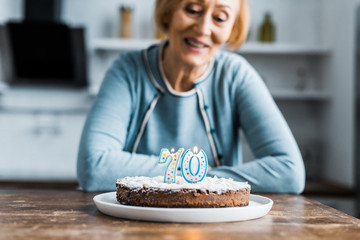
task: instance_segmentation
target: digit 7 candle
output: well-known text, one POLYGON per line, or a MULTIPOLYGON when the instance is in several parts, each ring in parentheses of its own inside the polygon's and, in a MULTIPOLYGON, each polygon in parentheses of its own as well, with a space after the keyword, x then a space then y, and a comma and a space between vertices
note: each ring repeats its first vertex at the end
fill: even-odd
POLYGON ((167 183, 175 183, 176 181, 176 177, 177 165, 178 161, 177 161, 181 156, 184 150, 184 148, 180 148, 175 154, 173 147, 171 150, 171 154, 170 151, 168 149, 164 148, 162 148, 160 154, 160 158, 159 163, 166 163, 168 160, 169 162, 165 172, 164 178, 164 182, 167 183))

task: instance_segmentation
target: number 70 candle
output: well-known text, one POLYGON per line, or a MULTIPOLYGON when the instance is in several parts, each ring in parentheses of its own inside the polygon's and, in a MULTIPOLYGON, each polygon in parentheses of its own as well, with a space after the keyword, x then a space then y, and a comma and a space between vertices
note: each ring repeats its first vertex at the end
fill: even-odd
POLYGON ((198 149, 196 146, 195 146, 192 152, 189 148, 182 157, 181 156, 184 151, 184 148, 180 148, 175 154, 172 147, 171 152, 165 148, 161 149, 159 162, 164 163, 169 162, 165 172, 164 181, 166 183, 176 183, 176 175, 178 160, 181 158, 181 169, 182 175, 185 180, 190 183, 194 183, 202 181, 205 177, 207 173, 208 166, 208 162, 207 157, 204 151, 200 150, 198 153, 198 149), (195 171, 193 172, 194 169, 192 167, 195 161, 197 167, 195 171))
POLYGON ((162 148, 160 154, 160 158, 159 162, 162 163, 166 163, 168 160, 169 162, 165 172, 164 181, 166 183, 175 183, 176 181, 176 175, 178 159, 180 159, 181 156, 184 150, 184 148, 180 148, 175 154, 173 148, 171 149, 171 153, 168 149, 164 148, 162 148))

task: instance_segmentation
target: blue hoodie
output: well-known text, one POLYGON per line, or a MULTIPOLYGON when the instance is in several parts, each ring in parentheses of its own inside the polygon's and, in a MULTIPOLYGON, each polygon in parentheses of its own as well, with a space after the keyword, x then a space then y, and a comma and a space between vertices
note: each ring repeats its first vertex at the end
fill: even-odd
POLYGON ((237 54, 222 50, 218 51, 202 76, 196 80, 194 88, 187 92, 176 92, 169 84, 163 72, 160 56, 163 48, 163 44, 152 46, 145 50, 128 52, 120 55, 108 71, 85 124, 78 152, 77 173, 80 186, 86 191, 108 191, 115 190, 115 183, 118 178, 129 176, 155 176, 164 175, 167 164, 159 164, 159 155, 161 148, 191 148, 195 145, 206 152, 211 168, 207 176, 231 178, 238 181, 247 181, 251 186, 253 192, 299 193, 303 191, 305 182, 305 172, 302 158, 293 136, 285 120, 259 75, 247 61, 237 54), (239 131, 242 130, 252 150, 255 159, 249 162, 243 163, 239 131))

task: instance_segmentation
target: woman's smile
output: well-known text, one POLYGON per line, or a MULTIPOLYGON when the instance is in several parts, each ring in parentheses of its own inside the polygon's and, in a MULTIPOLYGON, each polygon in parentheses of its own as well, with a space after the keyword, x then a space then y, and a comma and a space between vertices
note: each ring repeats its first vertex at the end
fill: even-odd
POLYGON ((210 46, 210 45, 198 40, 195 38, 189 37, 184 39, 184 42, 186 46, 189 50, 190 51, 196 52, 200 53, 207 50, 210 46))

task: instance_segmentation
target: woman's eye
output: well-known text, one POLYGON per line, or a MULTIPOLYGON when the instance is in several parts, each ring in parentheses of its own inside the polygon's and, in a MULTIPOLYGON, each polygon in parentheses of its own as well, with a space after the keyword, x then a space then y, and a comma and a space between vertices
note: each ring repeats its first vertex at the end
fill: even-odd
POLYGON ((201 12, 201 8, 199 6, 193 5, 189 5, 185 7, 185 11, 188 13, 192 14, 196 14, 201 12))
POLYGON ((226 15, 227 14, 220 14, 218 15, 217 15, 214 17, 215 21, 220 22, 224 22, 228 19, 226 15))

